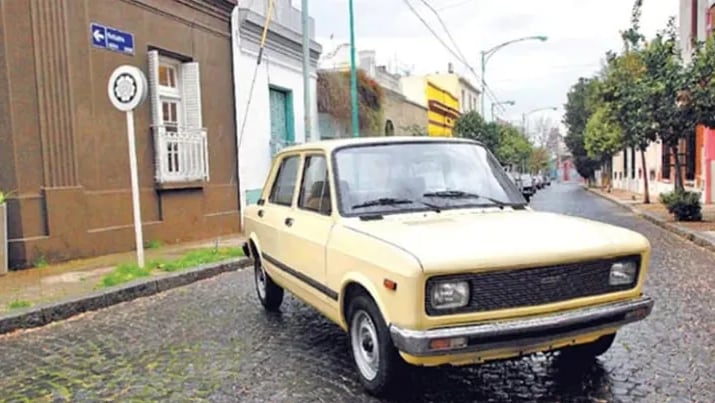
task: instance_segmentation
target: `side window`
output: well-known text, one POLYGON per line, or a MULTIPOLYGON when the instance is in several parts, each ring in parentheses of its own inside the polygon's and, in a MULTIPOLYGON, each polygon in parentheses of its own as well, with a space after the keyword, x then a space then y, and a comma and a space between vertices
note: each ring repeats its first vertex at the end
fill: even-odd
POLYGON ((297 177, 300 158, 297 156, 292 156, 284 159, 281 163, 269 197, 269 202, 280 205, 291 206, 296 184, 297 177))
POLYGON ((306 158, 301 188, 298 205, 301 208, 317 212, 328 216, 331 212, 331 205, 330 188, 327 165, 325 157, 314 155, 306 158))

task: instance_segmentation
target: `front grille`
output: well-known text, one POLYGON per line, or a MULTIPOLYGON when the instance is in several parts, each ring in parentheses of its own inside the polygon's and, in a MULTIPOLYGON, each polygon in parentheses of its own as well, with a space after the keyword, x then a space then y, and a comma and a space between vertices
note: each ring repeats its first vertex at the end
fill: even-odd
POLYGON ((428 315, 442 315, 486 311, 539 305, 627 290, 635 285, 609 286, 610 267, 615 261, 635 260, 640 270, 640 256, 629 256, 615 259, 603 260, 534 268, 510 270, 432 277, 427 280, 426 289, 425 308, 428 315), (470 302, 466 307, 442 310, 433 309, 431 302, 431 289, 433 284, 443 280, 467 280, 470 284, 470 302))

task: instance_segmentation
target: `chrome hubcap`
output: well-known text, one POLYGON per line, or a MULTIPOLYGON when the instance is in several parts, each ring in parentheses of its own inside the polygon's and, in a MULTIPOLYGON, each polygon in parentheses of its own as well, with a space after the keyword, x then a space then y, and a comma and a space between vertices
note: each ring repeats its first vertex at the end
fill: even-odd
POLYGON ((359 370, 365 379, 372 380, 377 376, 379 365, 379 345, 376 328, 370 316, 364 311, 360 310, 353 317, 350 330, 351 334, 351 343, 354 357, 359 370))
POLYGON ((258 263, 255 269, 255 280, 257 288, 257 291, 261 300, 265 300, 266 292, 266 274, 262 264, 258 263))

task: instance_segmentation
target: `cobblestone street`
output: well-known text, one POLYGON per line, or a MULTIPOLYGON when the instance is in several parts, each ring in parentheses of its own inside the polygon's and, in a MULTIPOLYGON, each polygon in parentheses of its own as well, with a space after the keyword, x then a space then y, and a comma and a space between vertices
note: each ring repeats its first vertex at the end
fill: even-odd
MULTIPOLYGON (((251 273, 245 270, 223 275, 153 297, 138 300, 31 331, 0 337, 0 401, 124 401, 133 399, 157 401, 338 402, 377 401, 362 392, 348 352, 347 336, 317 313, 289 296, 280 315, 266 315, 255 296, 251 273)), ((649 237, 654 250, 645 292, 657 301, 652 315, 644 321, 628 326, 620 332, 612 349, 596 363, 579 370, 560 365, 557 359, 544 355, 465 368, 411 369, 402 394, 406 401, 508 401, 587 402, 617 401, 674 402, 715 402, 715 304, 715 256, 574 185, 555 184, 533 197, 533 208, 580 216, 634 229, 649 237)), ((549 233, 548 227, 543 232, 557 243, 570 234, 549 233)))

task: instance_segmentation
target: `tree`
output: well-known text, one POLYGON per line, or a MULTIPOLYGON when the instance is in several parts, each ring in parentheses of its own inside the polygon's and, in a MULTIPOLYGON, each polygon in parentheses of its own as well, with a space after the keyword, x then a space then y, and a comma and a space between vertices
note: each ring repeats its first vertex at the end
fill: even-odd
POLYGON ((573 85, 567 95, 567 102, 565 105, 565 113, 563 122, 567 128, 567 133, 564 140, 572 154, 574 163, 579 175, 592 182, 595 170, 599 167, 600 162, 589 157, 585 147, 584 133, 588 120, 593 113, 594 105, 597 96, 599 83, 596 78, 587 78, 581 77, 576 84, 573 85))
POLYGON ((529 162, 529 167, 532 172, 542 172, 548 168, 550 160, 548 151, 543 147, 534 147, 531 151, 529 162))
POLYGON ((534 144, 538 147, 547 147, 547 143, 549 142, 550 136, 552 132, 556 127, 554 120, 548 117, 540 116, 536 121, 534 125, 534 131, 530 134, 533 136, 534 144))
POLYGON ((650 203, 648 179, 645 151, 650 144, 655 140, 656 134, 650 121, 651 115, 646 103, 648 95, 648 85, 645 76, 644 53, 642 49, 644 38, 639 32, 642 0, 635 0, 631 20, 631 27, 621 33, 624 44, 624 53, 618 56, 610 51, 607 55, 608 64, 601 91, 602 100, 608 104, 611 117, 619 126, 622 134, 623 144, 627 147, 637 149, 640 153, 643 170, 644 186, 644 203, 650 203))
POLYGON ((532 146, 522 132, 512 125, 505 124, 499 126, 500 142, 496 155, 500 162, 505 165, 513 165, 519 168, 524 168, 529 159, 531 154, 532 146))
POLYGON ((498 149, 500 140, 499 125, 495 123, 487 123, 477 111, 471 111, 464 114, 458 118, 455 124, 454 131, 455 136, 471 139, 479 141, 494 153, 498 149))
POLYGON ((622 148, 622 133, 620 128, 617 123, 612 120, 611 113, 607 104, 602 104, 589 119, 586 125, 584 137, 585 148, 589 158, 599 161, 605 166, 605 170, 608 184, 612 175, 612 156, 622 148))

